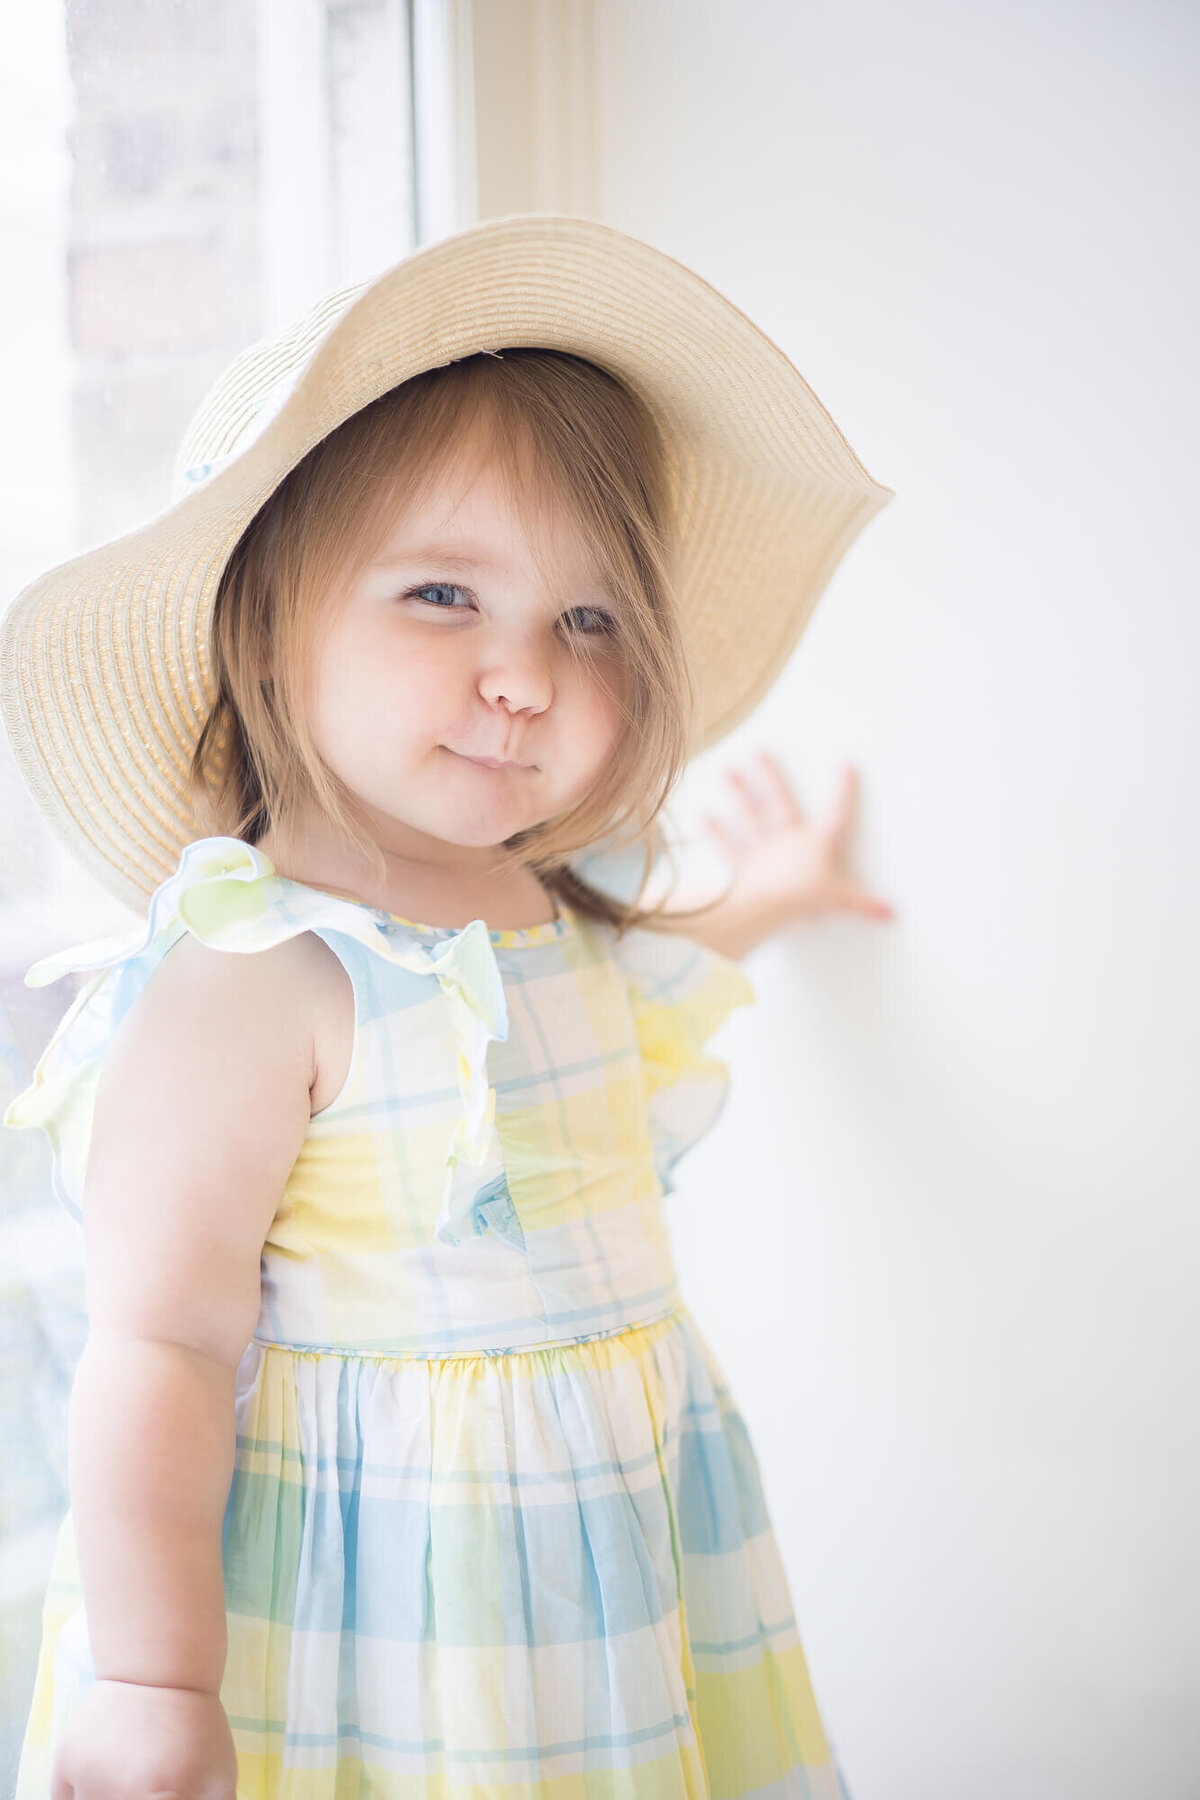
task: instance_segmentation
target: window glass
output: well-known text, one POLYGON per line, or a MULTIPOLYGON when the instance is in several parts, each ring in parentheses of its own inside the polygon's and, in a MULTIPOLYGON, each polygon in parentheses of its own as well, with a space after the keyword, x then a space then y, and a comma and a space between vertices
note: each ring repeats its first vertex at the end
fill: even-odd
MULTIPOLYGON (((367 276, 455 225, 447 213, 451 85, 442 74, 448 39, 441 0, 202 0, 25 0, 8 10, 0 72, 0 264, 20 277, 0 284, 0 485, 0 608, 37 575, 90 546, 130 530, 166 505, 174 453, 195 407, 226 362, 253 339, 288 322, 324 292, 367 276), (422 69, 422 106, 413 107, 414 57, 422 69)), ((14 1767, 33 1677, 44 1587, 58 1525, 66 1508, 66 1400, 85 1330, 81 1232, 50 1193, 49 1147, 39 1131, 0 1131, 0 1568, 0 1768, 14 1767)), ((141 920, 74 861, 40 817, 0 737, 0 1107, 27 1085, 37 1058, 86 975, 72 975, 38 990, 24 986, 25 969, 50 950, 135 928, 141 920)))

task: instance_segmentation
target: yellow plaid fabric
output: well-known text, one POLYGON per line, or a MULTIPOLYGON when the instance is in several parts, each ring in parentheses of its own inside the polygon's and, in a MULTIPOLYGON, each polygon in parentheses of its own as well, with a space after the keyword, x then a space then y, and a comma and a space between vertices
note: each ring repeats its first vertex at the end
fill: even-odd
MULTIPOLYGON (((412 1800, 434 1794, 469 1800, 681 1800, 698 1796, 849 1800, 817 1709, 752 1446, 724 1379, 679 1294, 662 1208, 674 1164, 717 1115, 726 1072, 702 1047, 729 1009, 752 996, 739 969, 667 933, 615 933, 563 909, 552 924, 507 932, 437 930, 279 876, 262 852, 234 837, 194 841, 152 898, 144 931, 43 958, 27 982, 93 969, 3 1123, 47 1132, 58 1197, 80 1217, 95 1086, 110 1037, 161 958, 186 931, 225 951, 248 954, 312 929, 337 953, 353 985, 357 1029, 343 1090, 313 1118, 262 1250, 262 1311, 237 1376, 237 1461, 222 1532, 229 1646, 222 1696, 238 1747, 240 1800, 412 1800)), ((47 1800, 53 1752, 77 1698, 94 1678, 69 1512, 60 1533, 15 1800, 47 1800)))

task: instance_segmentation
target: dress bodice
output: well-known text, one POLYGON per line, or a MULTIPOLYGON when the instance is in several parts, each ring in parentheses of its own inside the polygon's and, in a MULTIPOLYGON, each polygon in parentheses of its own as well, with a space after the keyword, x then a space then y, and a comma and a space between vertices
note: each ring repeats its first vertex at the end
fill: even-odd
POLYGON ((39 1125, 52 1141, 54 1190, 80 1218, 95 1087, 110 1037, 161 959, 185 932, 231 953, 253 953, 309 929, 328 943, 348 972, 356 1002, 353 1050, 343 1087, 310 1122, 263 1246, 258 1339, 299 1348, 385 1354, 517 1349, 599 1335, 666 1315, 679 1299, 662 1204, 676 1159, 707 1130, 725 1098, 725 1066, 704 1053, 704 1042, 731 1007, 752 996, 737 966, 673 934, 636 928, 621 935, 564 907, 551 924, 491 933, 479 919, 460 931, 425 927, 279 875, 263 852, 235 837, 209 837, 185 846, 177 871, 154 891, 143 931, 54 953, 29 969, 25 981, 38 986, 72 970, 95 969, 54 1033, 27 1089, 8 1105, 5 1125, 39 1125))

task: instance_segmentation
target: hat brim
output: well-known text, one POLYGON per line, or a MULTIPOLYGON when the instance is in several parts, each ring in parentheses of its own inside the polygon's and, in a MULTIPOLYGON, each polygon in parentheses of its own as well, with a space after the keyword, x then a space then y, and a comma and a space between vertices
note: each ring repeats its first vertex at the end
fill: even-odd
POLYGON ((611 370, 650 405, 666 439, 680 529, 679 593, 697 709, 693 751, 710 746, 742 720, 780 673, 846 549, 894 493, 871 477, 790 359, 745 314, 694 271, 652 246, 591 219, 524 213, 495 219, 423 247, 371 280, 327 298, 290 331, 250 347, 213 384, 185 437, 170 504, 141 527, 51 568, 20 593, 0 621, 0 710, 19 770, 52 829, 107 889, 135 908, 177 867, 181 849, 198 834, 185 786, 191 755, 215 696, 208 642, 212 605, 225 562, 248 522, 299 460, 352 413, 411 376, 481 350, 526 345, 568 350, 611 370), (257 411, 270 387, 283 395, 275 410, 257 411), (191 461, 201 443, 210 460, 197 471, 191 461))

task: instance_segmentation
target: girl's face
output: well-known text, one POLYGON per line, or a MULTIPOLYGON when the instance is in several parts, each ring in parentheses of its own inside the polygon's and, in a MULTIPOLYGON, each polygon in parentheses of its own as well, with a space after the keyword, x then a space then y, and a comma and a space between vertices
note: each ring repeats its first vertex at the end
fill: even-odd
POLYGON ((482 851, 567 810, 595 784, 617 745, 622 687, 612 611, 573 532, 560 521, 536 520, 553 552, 552 566, 540 571, 522 521, 508 506, 497 473, 482 459, 477 469, 457 458, 420 504, 401 517, 332 617, 310 673, 311 722, 318 747, 337 774, 371 811, 384 849, 425 859, 449 846, 482 851))

